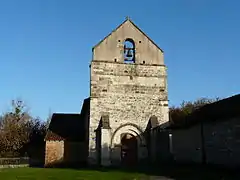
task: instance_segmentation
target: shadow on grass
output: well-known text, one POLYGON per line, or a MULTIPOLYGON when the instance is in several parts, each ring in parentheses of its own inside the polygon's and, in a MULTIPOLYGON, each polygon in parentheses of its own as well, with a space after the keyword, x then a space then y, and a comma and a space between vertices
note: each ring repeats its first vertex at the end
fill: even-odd
POLYGON ((191 180, 209 179, 214 180, 212 179, 221 180, 240 179, 240 175, 236 169, 229 169, 213 166, 208 166, 188 164, 174 164, 150 165, 146 166, 142 165, 137 167, 120 167, 122 166, 114 167, 99 167, 95 166, 87 167, 85 164, 81 167, 75 164, 75 165, 59 164, 51 167, 56 168, 65 168, 69 169, 93 171, 106 172, 118 172, 135 173, 144 174, 155 179, 167 178, 172 179, 178 180, 193 179, 191 180))

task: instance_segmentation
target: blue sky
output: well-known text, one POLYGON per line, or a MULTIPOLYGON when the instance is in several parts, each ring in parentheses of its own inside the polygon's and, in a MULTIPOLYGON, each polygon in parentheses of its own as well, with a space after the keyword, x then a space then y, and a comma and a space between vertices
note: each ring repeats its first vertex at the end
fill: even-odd
POLYGON ((20 98, 24 100, 33 116, 38 116, 44 120, 50 112, 79 112, 84 98, 89 97, 89 65, 91 58, 91 48, 121 23, 128 16, 165 51, 165 62, 168 67, 168 84, 170 105, 178 105, 184 100, 193 100, 200 97, 227 97, 238 93, 240 85, 239 77, 240 57, 240 31, 239 14, 240 1, 234 0, 230 1, 222 0, 139 0, 124 0, 120 1, 100 0, 85 1, 77 0, 1 0, 0 6, 0 112, 9 110, 12 99, 20 98))

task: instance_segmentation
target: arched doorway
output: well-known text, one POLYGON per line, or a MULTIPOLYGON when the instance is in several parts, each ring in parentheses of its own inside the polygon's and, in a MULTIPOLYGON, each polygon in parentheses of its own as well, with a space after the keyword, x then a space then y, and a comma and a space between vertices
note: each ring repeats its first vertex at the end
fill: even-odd
POLYGON ((136 164, 138 159, 138 143, 137 139, 134 135, 127 133, 121 135, 121 159, 122 165, 127 166, 132 166, 136 164))

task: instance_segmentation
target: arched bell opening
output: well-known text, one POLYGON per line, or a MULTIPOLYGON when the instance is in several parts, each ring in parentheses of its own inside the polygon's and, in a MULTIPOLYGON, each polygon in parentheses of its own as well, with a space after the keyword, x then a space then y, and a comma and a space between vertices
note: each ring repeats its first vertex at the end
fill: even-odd
POLYGON ((127 63, 135 63, 135 44, 133 40, 129 38, 127 38, 124 42, 124 62, 127 63))

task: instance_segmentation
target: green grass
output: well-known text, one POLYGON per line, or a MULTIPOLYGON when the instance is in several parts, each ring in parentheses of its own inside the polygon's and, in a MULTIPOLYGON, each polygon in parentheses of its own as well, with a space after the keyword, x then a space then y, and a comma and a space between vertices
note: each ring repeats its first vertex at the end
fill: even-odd
POLYGON ((109 168, 98 168, 98 170, 82 169, 78 169, 38 168, 20 168, 0 169, 0 180, 135 180, 174 179, 178 180, 181 179, 186 179, 199 180, 206 179, 217 180, 221 179, 228 180, 233 179, 239 180, 240 176, 239 171, 230 171, 222 169, 217 169, 209 167, 187 166, 171 166, 155 167, 149 166, 142 169, 138 168, 134 170, 134 168, 119 169, 109 168))
POLYGON ((15 169, 0 169, 0 180, 111 180, 131 180, 136 179, 134 180, 143 179, 148 179, 146 175, 137 173, 121 172, 116 170, 116 171, 103 172, 99 171, 87 170, 62 169, 42 168, 17 168, 15 169))

